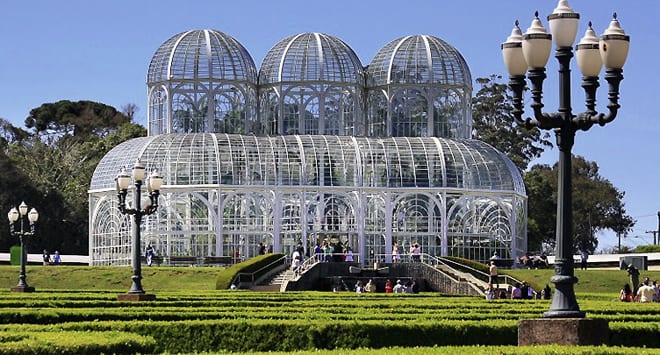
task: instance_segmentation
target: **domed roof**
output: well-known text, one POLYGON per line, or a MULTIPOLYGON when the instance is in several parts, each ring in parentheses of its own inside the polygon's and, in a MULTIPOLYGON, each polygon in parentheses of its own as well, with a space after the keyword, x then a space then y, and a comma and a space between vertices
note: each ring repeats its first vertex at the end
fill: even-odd
POLYGON ((170 38, 159 47, 152 58, 147 75, 147 84, 168 80, 208 80, 247 81, 254 84, 257 82, 256 67, 252 58, 247 50, 234 38, 222 32, 215 30, 205 29, 207 30, 193 30, 180 33, 170 38))
POLYGON ((343 41, 335 37, 321 33, 303 33, 288 37, 272 47, 266 55, 260 67, 259 80, 260 85, 287 82, 325 81, 333 82, 363 84, 363 67, 355 52, 343 41))
POLYGON ((473 87, 469 68, 465 60, 457 49, 437 37, 426 35, 411 35, 394 40, 383 47, 375 56, 368 68, 369 86, 379 86, 391 84, 437 84, 473 87))
POLYGON ((316 173, 326 165, 333 168, 331 185, 357 187, 408 187, 508 191, 525 196, 525 187, 519 171, 509 159, 491 146, 476 140, 456 140, 432 137, 401 137, 377 138, 342 136, 298 135, 261 137, 231 134, 193 133, 189 134, 165 134, 131 139, 118 145, 105 155, 96 168, 91 181, 90 191, 112 190, 115 186, 115 178, 122 167, 130 167, 139 159, 148 171, 158 170, 163 177, 163 184, 168 188, 195 185, 201 185, 302 186, 317 186, 316 173))

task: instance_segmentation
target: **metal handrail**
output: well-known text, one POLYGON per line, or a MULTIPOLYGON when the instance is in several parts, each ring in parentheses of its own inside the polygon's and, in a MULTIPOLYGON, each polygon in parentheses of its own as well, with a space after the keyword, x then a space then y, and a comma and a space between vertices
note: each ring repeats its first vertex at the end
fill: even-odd
MULTIPOLYGON (((438 259, 441 259, 445 265, 450 264, 454 265, 449 267, 456 268, 455 265, 457 265, 461 268, 468 269, 471 273, 479 275, 488 280, 490 275, 489 274, 466 265, 443 257, 439 257, 438 259)), ((504 274, 502 275, 498 275, 498 277, 503 277, 505 282, 504 283, 508 285, 513 285, 516 283, 523 283, 512 276, 504 274)))
POLYGON ((235 285, 238 283, 242 283, 244 279, 243 280, 243 276, 247 276, 250 283, 255 283, 256 275, 263 271, 271 268, 275 265, 280 264, 286 264, 286 259, 287 259, 286 255, 283 256, 251 273, 241 272, 237 273, 232 281, 231 285, 235 285))

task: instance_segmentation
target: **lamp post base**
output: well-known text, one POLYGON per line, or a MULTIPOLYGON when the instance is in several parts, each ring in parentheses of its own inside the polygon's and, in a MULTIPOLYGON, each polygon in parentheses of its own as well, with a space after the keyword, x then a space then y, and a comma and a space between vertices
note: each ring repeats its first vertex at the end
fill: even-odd
POLYGON ((117 298, 118 298, 119 301, 154 301, 157 297, 153 294, 139 293, 126 293, 124 294, 118 294, 117 298))
POLYGON ((30 286, 15 286, 10 289, 12 293, 13 292, 34 292, 35 290, 35 288, 30 286))
POLYGON ((567 318, 544 318, 540 319, 534 319, 520 320, 518 330, 518 346, 554 344, 563 345, 599 345, 608 344, 610 334, 608 321, 603 319, 567 318))

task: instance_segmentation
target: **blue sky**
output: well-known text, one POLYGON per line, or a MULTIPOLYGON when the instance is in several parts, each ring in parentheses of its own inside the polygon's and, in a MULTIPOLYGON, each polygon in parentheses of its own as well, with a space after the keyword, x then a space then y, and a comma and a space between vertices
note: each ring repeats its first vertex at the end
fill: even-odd
MULTIPOLYGON (((151 57, 159 46, 174 34, 191 29, 216 29, 235 37, 249 50, 258 66, 271 46, 289 35, 304 32, 323 32, 339 37, 350 45, 366 66, 380 48, 392 40, 410 34, 429 34, 439 37, 456 47, 468 62, 474 79, 495 74, 507 75, 501 59, 500 45, 509 34, 515 20, 519 19, 524 32, 531 22, 535 9, 539 11, 547 28, 545 18, 557 4, 556 0, 533 1, 526 0, 420 1, 349 1, 345 0, 323 1, 297 0, 259 1, 254 0, 228 1, 117 0, 100 2, 85 0, 9 0, 3 2, 0 14, 0 116, 21 127, 31 108, 64 99, 98 101, 118 108, 130 102, 140 106, 137 116, 138 123, 146 125, 146 74, 151 57)), ((598 35, 607 27, 614 11, 618 13, 621 26, 631 37, 631 50, 623 72, 625 78, 621 85, 621 110, 617 119, 605 127, 593 127, 589 132, 579 132, 573 152, 599 164, 601 174, 626 193, 626 210, 639 222, 629 237, 621 242, 626 245, 651 244, 653 236, 644 232, 658 229, 660 158, 660 128, 654 104, 660 99, 656 88, 660 79, 658 63, 660 28, 653 20, 660 11, 660 1, 572 0, 570 4, 581 16, 578 39, 582 37, 590 19, 598 35)), ((544 94, 546 110, 551 111, 557 108, 557 67, 555 58, 550 58, 544 94)), ((575 113, 584 111, 584 98, 575 62, 572 106, 575 113)), ((607 85, 603 79, 598 97, 598 110, 605 110, 607 85)), ((608 233, 601 236, 601 249, 616 246, 616 238, 608 233)), ((552 149, 536 162, 551 164, 557 160, 557 149, 552 149)))

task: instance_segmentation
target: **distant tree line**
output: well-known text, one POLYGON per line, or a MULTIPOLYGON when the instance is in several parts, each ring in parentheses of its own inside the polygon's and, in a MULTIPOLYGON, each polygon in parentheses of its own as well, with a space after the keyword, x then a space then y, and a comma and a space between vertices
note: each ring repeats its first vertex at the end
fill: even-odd
MULTIPOLYGON (((0 118, 0 166, 3 172, 0 176, 0 206, 8 211, 23 201, 40 212, 36 236, 27 240, 28 252, 37 253, 44 249, 51 251, 57 250, 66 254, 88 254, 88 194, 91 178, 98 163, 108 151, 118 144, 132 138, 146 135, 147 130, 131 121, 137 107, 132 104, 125 105, 122 112, 105 104, 89 101, 72 102, 64 100, 53 103, 46 103, 30 111, 23 128, 14 126, 6 120, 0 118)), ((7 221, 0 230, 0 250, 7 251, 11 245, 19 245, 19 240, 10 236, 7 221)))

